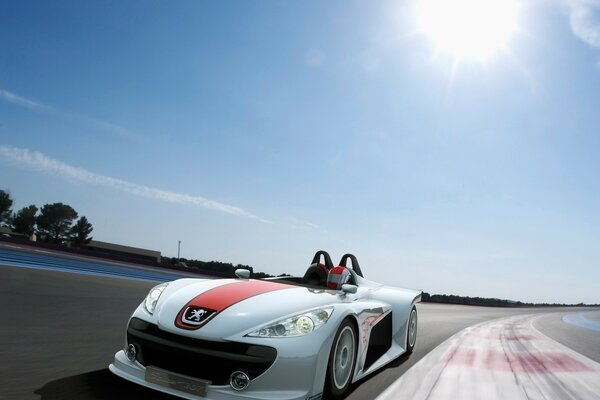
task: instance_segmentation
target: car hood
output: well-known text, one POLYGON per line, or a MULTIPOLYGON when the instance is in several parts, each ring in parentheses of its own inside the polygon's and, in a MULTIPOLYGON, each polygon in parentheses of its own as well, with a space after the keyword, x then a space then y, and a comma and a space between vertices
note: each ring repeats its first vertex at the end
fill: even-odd
POLYGON ((161 329, 187 336, 218 340, 241 334, 245 334, 265 324, 311 309, 344 301, 343 296, 339 296, 335 291, 318 290, 270 281, 233 279, 215 280, 194 280, 186 279, 171 283, 162 295, 155 312, 161 329))

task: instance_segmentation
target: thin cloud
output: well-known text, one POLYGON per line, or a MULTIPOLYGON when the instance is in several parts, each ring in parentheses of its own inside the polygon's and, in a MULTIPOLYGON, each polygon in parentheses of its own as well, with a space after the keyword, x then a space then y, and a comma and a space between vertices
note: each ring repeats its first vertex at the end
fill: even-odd
POLYGON ((93 173, 82 168, 75 167, 60 161, 50 158, 39 152, 4 145, 0 145, 0 157, 10 160, 28 168, 95 185, 102 186, 137 196, 171 203, 196 206, 224 213, 253 219, 265 223, 272 223, 241 208, 207 199, 203 197, 167 191, 129 182, 119 179, 93 173))
POLYGON ((317 225, 308 221, 301 220, 293 217, 289 217, 288 220, 290 222, 290 226, 295 229, 319 229, 321 228, 317 225))
POLYGON ((56 112, 57 110, 49 106, 44 105, 17 95, 15 94, 0 88, 0 97, 4 100, 13 104, 33 110, 43 112, 56 112))
POLYGON ((589 45, 596 48, 600 48, 600 0, 567 0, 567 4, 569 8, 569 15, 570 25, 573 32, 577 37, 589 45))
POLYGON ((78 114, 63 110, 44 104, 35 101, 18 95, 9 91, 0 88, 0 99, 18 106, 37 112, 51 115, 65 119, 97 129, 128 138, 139 138, 139 136, 125 128, 118 125, 91 117, 78 114))

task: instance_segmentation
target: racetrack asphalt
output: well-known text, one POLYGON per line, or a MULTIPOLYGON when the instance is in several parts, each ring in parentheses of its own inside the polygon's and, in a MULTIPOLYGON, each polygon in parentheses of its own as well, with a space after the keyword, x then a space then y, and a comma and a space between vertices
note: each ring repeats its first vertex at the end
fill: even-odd
MULTIPOLYGON (((0 361, 0 399, 107 399, 122 398, 169 399, 173 398, 130 383, 111 374, 107 369, 115 352, 123 346, 125 326, 130 314, 156 282, 9 266, 0 266, 0 361)), ((516 309, 420 304, 418 340, 414 353, 409 357, 403 356, 387 367, 353 385, 348 399, 373 399, 395 381, 409 368, 449 337, 469 326, 497 318, 521 314, 558 312, 563 314, 549 314, 546 327, 546 317, 538 318, 540 331, 548 329, 560 337, 554 339, 568 342, 573 329, 582 329, 564 324, 552 317, 575 311, 571 309, 516 309)), ((591 354, 588 349, 584 348, 576 351, 591 354)))

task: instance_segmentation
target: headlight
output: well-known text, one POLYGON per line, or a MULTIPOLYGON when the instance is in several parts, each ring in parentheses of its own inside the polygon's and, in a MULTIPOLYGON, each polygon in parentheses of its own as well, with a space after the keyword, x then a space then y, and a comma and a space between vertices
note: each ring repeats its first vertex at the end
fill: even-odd
POLYGON ((245 335, 252 337, 290 337, 306 335, 310 333, 324 325, 330 317, 334 309, 333 307, 326 307, 305 312, 273 323, 260 328, 256 331, 245 335))
POLYGON ((144 308, 149 314, 153 314, 157 303, 164 289, 167 287, 168 283, 165 283, 158 285, 151 289, 149 293, 143 302, 144 308))

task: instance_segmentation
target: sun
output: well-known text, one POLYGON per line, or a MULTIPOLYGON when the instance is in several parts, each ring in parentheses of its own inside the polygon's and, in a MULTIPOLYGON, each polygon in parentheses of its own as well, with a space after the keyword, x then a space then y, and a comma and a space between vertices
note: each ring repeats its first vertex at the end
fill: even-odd
POLYGON ((507 45, 508 40, 516 29, 516 22, 518 11, 518 0, 419 0, 416 7, 418 30, 432 39, 437 50, 446 52, 459 59, 470 58, 485 60, 507 45))

